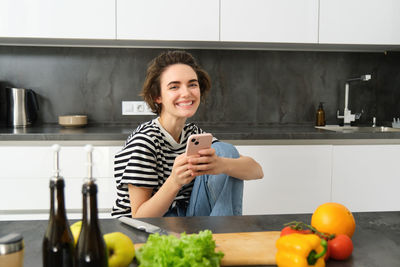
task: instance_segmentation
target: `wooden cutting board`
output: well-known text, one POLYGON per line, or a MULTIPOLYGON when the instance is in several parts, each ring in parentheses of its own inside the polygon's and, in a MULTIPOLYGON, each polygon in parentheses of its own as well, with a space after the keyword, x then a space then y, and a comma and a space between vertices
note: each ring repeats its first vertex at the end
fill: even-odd
MULTIPOLYGON (((276 263, 275 259, 276 249, 275 244, 280 235, 280 231, 265 231, 263 232, 247 232, 233 233, 213 234, 213 238, 216 242, 217 246, 216 250, 221 251, 225 254, 220 265, 225 266, 252 265, 275 265, 276 263)), ((144 244, 136 244, 135 247, 137 249, 144 244)))

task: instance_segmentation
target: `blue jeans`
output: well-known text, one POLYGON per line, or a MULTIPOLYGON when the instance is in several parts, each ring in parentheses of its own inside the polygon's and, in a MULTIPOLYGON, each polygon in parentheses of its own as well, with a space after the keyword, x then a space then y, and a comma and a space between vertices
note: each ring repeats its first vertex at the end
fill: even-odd
MULTIPOLYGON (((178 205, 176 209, 170 210, 164 215, 165 217, 176 216, 221 216, 242 215, 243 182, 242 180, 231 177, 225 174, 219 174, 217 175, 203 175, 196 177, 189 204, 186 209, 178 205)), ((216 142, 211 146, 216 150, 216 154, 220 157, 231 158, 239 158, 239 153, 233 145, 222 142, 216 142)))

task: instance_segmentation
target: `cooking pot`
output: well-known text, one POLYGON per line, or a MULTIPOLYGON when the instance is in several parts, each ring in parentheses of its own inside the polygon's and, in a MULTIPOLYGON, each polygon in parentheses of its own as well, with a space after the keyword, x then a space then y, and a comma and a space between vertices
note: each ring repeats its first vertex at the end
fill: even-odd
POLYGON ((6 87, 6 98, 7 120, 7 125, 14 127, 25 127, 31 125, 37 118, 37 112, 39 109, 36 93, 32 89, 18 88, 10 88, 6 87))

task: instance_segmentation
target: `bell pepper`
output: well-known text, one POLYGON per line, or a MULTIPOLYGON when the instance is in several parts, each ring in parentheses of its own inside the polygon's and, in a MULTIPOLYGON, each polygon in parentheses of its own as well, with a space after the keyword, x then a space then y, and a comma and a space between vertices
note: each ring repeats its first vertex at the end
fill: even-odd
POLYGON ((286 235, 279 238, 276 243, 277 250, 276 257, 276 262, 279 267, 324 267, 325 265, 324 256, 327 250, 327 244, 326 240, 321 238, 314 234, 299 234, 295 233, 290 235, 286 235))

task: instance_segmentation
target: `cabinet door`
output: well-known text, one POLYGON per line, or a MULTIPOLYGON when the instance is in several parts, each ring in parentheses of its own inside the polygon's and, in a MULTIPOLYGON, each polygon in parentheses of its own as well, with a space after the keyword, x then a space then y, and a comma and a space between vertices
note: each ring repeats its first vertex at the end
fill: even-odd
POLYGON ((207 41, 219 41, 219 0, 204 0, 200 1, 196 0, 148 0, 144 1, 138 0, 117 0, 117 39, 157 40, 184 40, 207 41))
MULTIPOLYGON (((50 146, 33 146, 29 147, 21 146, 8 146, 4 147, 0 147, 0 157, 1 167, 0 178, 50 178, 53 174, 54 165, 53 162, 53 152, 50 146)), ((82 179, 87 176, 87 168, 86 163, 87 155, 83 147, 70 147, 61 147, 60 154, 59 164, 62 176, 66 178, 78 178, 82 179)), ((113 177, 113 163, 112 159, 113 155, 110 147, 102 147, 101 146, 93 148, 93 176, 97 178, 108 178, 113 177)))
POLYGON ((263 167, 264 178, 260 180, 246 181, 244 185, 243 211, 243 215, 266 214, 305 213, 311 213, 321 204, 330 201, 331 171, 331 154, 332 146, 328 145, 280 146, 238 146, 239 153, 253 157, 263 167))
POLYGON ((256 42, 310 43, 318 43, 318 0, 221 0, 221 41, 256 42))
POLYGON ((356 212, 373 211, 400 211, 400 196, 399 192, 400 184, 400 173, 399 169, 400 151, 400 145, 371 145, 367 146, 353 145, 351 146, 334 146, 333 151, 332 200, 343 204, 351 210, 356 212))
POLYGON ((37 0, 33 1, 29 0, 2 0, 0 3, 0 9, 2 13, 0 17, 0 37, 22 37, 45 38, 72 38, 95 39, 115 39, 115 0, 87 0, 83 1, 77 0, 37 0))
MULTIPOLYGON (((48 215, 50 197, 49 188, 49 180, 53 173, 53 152, 50 146, 42 147, 35 147, 11 146, 9 147, 0 147, 0 160, 1 164, 0 181, 0 194, 2 201, 0 201, 0 219, 24 219, 28 218, 47 219, 48 215)), ((80 218, 82 205, 82 197, 81 190, 84 179, 87 175, 87 166, 86 164, 87 154, 82 146, 67 146, 61 148, 59 161, 61 173, 65 180, 65 200, 67 211, 73 216, 69 219, 76 218, 80 218)), ((113 156, 121 147, 96 146, 93 150, 93 175, 96 179, 98 187, 98 207, 102 217, 110 217, 110 212, 116 198, 115 181, 113 177, 113 156)))
POLYGON ((320 0, 320 43, 343 44, 381 44, 396 45, 400 44, 400 1, 390 0, 320 0))

